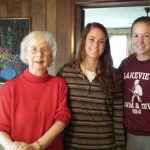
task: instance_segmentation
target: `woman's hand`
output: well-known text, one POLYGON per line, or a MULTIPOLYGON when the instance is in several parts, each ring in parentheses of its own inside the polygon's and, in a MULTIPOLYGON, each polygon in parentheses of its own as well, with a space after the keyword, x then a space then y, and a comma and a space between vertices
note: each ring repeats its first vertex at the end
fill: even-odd
POLYGON ((9 149, 10 150, 34 150, 31 145, 23 142, 15 141, 11 144, 11 145, 9 149))
POLYGON ((36 143, 38 142, 35 142, 31 144, 32 148, 32 150, 41 150, 41 147, 36 143))

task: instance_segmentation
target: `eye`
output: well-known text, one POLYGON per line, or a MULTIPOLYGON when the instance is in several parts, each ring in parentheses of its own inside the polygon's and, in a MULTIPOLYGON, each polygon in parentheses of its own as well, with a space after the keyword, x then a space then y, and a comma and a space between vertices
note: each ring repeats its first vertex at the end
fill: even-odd
POLYGON ((90 41, 94 41, 94 39, 92 38, 87 39, 90 41))
POLYGON ((45 49, 47 48, 42 48, 41 51, 43 51, 43 52, 48 50, 45 49))
POLYGON ((134 35, 131 37, 136 38, 138 37, 138 34, 132 34, 134 35))
POLYGON ((144 37, 147 37, 145 38, 150 37, 150 34, 146 33, 148 34, 144 34, 144 37))
POLYGON ((28 50, 32 52, 36 52, 37 51, 36 47, 29 47, 28 50))
POLYGON ((43 52, 49 52, 50 51, 49 48, 45 47, 41 49, 43 52))
POLYGON ((98 42, 102 44, 106 42, 104 40, 100 40, 100 41, 98 42))

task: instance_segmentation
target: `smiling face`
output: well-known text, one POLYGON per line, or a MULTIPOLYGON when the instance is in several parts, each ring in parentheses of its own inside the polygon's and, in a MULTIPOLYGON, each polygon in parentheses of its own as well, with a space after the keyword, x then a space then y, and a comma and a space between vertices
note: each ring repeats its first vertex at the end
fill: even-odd
POLYGON ((29 69, 30 72, 35 75, 39 76, 43 75, 46 71, 48 66, 50 66, 51 62, 51 49, 47 42, 43 41, 44 40, 35 39, 33 40, 31 40, 29 45, 28 45, 26 57, 28 61, 29 69))
POLYGON ((137 54, 137 58, 145 58, 143 57, 147 58, 146 57, 150 58, 150 23, 140 22, 138 22, 134 24, 132 34, 132 46, 134 50, 135 50, 137 54))
POLYGON ((88 59, 89 58, 94 60, 98 60, 101 55, 103 54, 105 46, 105 35, 103 31, 98 28, 94 27, 92 27, 87 35, 85 43, 85 49, 86 57, 84 57, 88 59))

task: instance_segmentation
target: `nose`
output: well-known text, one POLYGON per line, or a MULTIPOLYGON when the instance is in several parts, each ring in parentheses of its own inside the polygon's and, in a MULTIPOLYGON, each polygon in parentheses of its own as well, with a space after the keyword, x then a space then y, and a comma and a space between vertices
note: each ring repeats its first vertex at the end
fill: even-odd
POLYGON ((99 41, 94 41, 93 45, 95 45, 93 46, 97 48, 99 45, 99 41))
POLYGON ((139 44, 140 43, 143 43, 144 39, 143 35, 142 37, 141 35, 138 39, 139 44))
POLYGON ((42 57, 42 52, 43 54, 42 50, 38 49, 40 50, 37 50, 36 55, 36 57, 42 57))

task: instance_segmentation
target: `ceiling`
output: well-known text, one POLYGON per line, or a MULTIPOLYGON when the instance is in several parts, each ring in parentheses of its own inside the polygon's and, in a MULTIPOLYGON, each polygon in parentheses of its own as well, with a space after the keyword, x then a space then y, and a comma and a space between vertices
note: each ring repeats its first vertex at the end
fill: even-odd
MULTIPOLYGON (((147 14, 144 8, 146 7, 150 7, 150 6, 138 6, 134 7, 122 7, 104 8, 86 8, 84 9, 85 13, 85 25, 90 22, 97 22, 101 23, 107 28, 127 28, 131 27, 132 24, 135 19, 141 16, 147 16, 147 14)), ((149 15, 150 17, 150 12, 149 15)))

